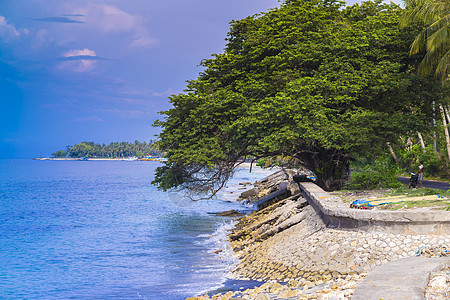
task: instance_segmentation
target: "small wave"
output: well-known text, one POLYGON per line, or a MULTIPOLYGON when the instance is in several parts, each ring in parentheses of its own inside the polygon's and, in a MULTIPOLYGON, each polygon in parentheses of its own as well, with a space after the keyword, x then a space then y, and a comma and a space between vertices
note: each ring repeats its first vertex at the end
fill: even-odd
POLYGON ((224 222, 220 223, 214 233, 209 235, 205 234, 197 236, 203 239, 198 242, 205 245, 209 248, 208 252, 218 254, 220 258, 224 259, 228 261, 232 260, 237 259, 234 254, 232 250, 231 245, 227 238, 228 234, 233 228, 236 222, 234 221, 230 221, 228 222, 224 222))
POLYGON ((223 287, 227 279, 230 275, 232 270, 237 264, 239 261, 238 257, 234 253, 230 243, 227 237, 230 231, 235 225, 235 221, 229 221, 220 223, 214 233, 207 235, 198 235, 202 240, 198 242, 205 245, 208 249, 208 253, 215 256, 220 262, 214 266, 211 270, 213 272, 222 274, 221 282, 216 282, 213 285, 209 286, 203 291, 199 294, 207 293, 206 292, 223 287))

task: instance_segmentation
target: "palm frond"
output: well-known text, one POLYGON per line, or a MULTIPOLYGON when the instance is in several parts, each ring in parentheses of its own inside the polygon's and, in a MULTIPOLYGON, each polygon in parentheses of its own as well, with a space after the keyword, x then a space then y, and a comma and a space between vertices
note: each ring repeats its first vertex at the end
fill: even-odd
POLYGON ((425 49, 426 41, 426 32, 425 30, 423 31, 417 35, 412 44, 411 43, 410 55, 413 55, 418 53, 425 49))
POLYGON ((423 59, 419 65, 418 71, 419 75, 424 76, 428 74, 433 70, 435 65, 438 63, 436 59, 436 56, 431 54, 430 52, 427 52, 423 59))
POLYGON ((429 26, 427 31, 430 33, 433 32, 427 39, 427 51, 434 51, 434 48, 437 48, 444 44, 449 42, 450 27, 449 29, 449 27, 450 15, 446 16, 447 17, 442 18, 431 25, 429 26))
POLYGON ((450 48, 442 57, 439 63, 436 68, 436 72, 435 70, 436 75, 441 75, 441 79, 443 83, 448 79, 450 64, 450 48))
POLYGON ((410 55, 415 55, 426 48, 427 52, 419 66, 419 74, 424 75, 428 74, 435 68, 435 75, 442 75, 442 81, 445 82, 448 78, 449 73, 448 71, 450 44, 450 0, 405 0, 405 12, 402 17, 400 23, 403 27, 418 23, 427 26, 424 30, 417 35, 411 46, 410 55))

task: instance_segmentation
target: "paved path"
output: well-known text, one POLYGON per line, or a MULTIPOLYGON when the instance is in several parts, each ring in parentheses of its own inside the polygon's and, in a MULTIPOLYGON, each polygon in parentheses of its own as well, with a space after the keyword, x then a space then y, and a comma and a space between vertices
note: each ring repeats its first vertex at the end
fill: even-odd
MULTIPOLYGON (((438 181, 424 180, 423 183, 423 187, 427 188, 431 188, 444 190, 448 190, 450 189, 450 185, 449 182, 438 181)), ((409 177, 398 177, 398 180, 403 183, 409 186, 409 177)))
POLYGON ((356 288, 353 295, 352 300, 356 300, 403 299, 424 299, 424 291, 428 283, 430 273, 441 270, 443 268, 450 265, 450 258, 435 258, 413 257, 409 257, 385 264, 377 268, 366 276, 360 284, 356 288))

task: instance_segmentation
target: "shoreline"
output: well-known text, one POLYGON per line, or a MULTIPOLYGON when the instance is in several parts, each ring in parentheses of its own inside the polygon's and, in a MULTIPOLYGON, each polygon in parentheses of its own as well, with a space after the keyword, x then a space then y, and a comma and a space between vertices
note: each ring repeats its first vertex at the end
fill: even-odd
POLYGON ((355 229, 329 228, 308 203, 292 180, 293 174, 285 174, 285 180, 276 179, 276 175, 279 171, 254 184, 254 189, 241 193, 240 199, 260 204, 260 208, 238 219, 234 228, 228 236, 233 250, 240 260, 226 284, 245 283, 242 287, 226 291, 226 286, 221 290, 211 291, 213 295, 203 295, 187 299, 282 299, 286 298, 305 299, 347 299, 351 297, 357 285, 371 272, 377 267, 402 258, 414 257, 418 248, 450 245, 450 235, 416 235, 384 232, 380 230, 371 232, 366 232, 355 229), (281 196, 269 197, 281 189, 289 191, 281 196), (257 284, 253 288, 249 287, 253 282, 257 284), (260 203, 265 198, 266 206, 260 203))
MULTIPOLYGON (((47 157, 44 157, 40 158, 34 158, 31 160, 44 161, 83 161, 83 158, 57 158, 47 157)), ((127 161, 127 159, 125 158, 86 158, 85 161, 127 161)), ((148 159, 140 160, 142 159, 138 159, 134 161, 161 161, 157 159, 148 159)))
MULTIPOLYGON (((42 161, 79 161, 83 159, 81 158, 58 158, 46 157, 42 157, 40 158, 33 158, 33 160, 42 161)), ((89 158, 89 160, 98 161, 118 161, 123 159, 121 158, 89 158)))

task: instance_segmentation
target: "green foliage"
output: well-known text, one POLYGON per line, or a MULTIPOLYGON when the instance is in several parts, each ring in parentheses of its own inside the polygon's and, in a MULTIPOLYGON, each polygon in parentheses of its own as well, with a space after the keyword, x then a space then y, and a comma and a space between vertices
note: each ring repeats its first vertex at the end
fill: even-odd
POLYGON ((259 167, 264 168, 270 165, 271 165, 273 164, 269 161, 271 160, 267 158, 263 158, 258 160, 256 165, 259 167))
POLYGON ((420 145, 413 145, 413 146, 409 148, 403 147, 397 150, 397 155, 399 159, 400 166, 405 170, 408 172, 416 171, 417 166, 418 168, 419 158, 422 154, 422 149, 420 145))
POLYGON ((448 161, 446 161, 446 156, 441 156, 437 153, 435 153, 432 145, 427 146, 424 153, 422 148, 418 145, 414 145, 408 149, 409 148, 403 148, 398 151, 399 155, 400 167, 405 170, 409 172, 417 172, 420 161, 424 162, 425 169, 424 176, 429 176, 444 177, 450 175, 448 168, 448 161))
POLYGON ((406 186, 403 186, 393 191, 387 196, 393 196, 404 195, 410 197, 422 196, 433 195, 438 195, 444 197, 449 197, 450 199, 450 190, 446 191, 438 189, 428 188, 412 189, 406 186))
POLYGON ((164 155, 155 146, 151 140, 149 143, 136 141, 132 143, 123 142, 119 143, 115 142, 108 145, 102 144, 97 144, 93 142, 84 142, 71 146, 67 146, 66 151, 60 150, 52 154, 54 157, 64 157, 68 156, 74 158, 87 157, 115 158, 137 156, 135 157, 141 158, 145 156, 156 156, 160 157, 164 155))
POLYGON ((408 25, 416 23, 426 26, 417 36, 411 46, 411 55, 427 50, 419 69, 422 74, 427 74, 435 70, 435 75, 440 75, 443 83, 449 79, 450 49, 450 0, 404 0, 406 9, 401 20, 401 25, 408 25))
POLYGON ((158 143, 161 150, 167 152, 168 163, 158 170, 154 183, 163 189, 178 187, 206 191, 220 188, 233 172, 234 166, 246 157, 262 158, 280 156, 289 156, 298 159, 303 166, 316 174, 318 184, 328 190, 341 188, 347 180, 349 159, 355 155, 372 155, 383 152, 387 141, 395 141, 399 135, 416 129, 432 115, 427 108, 435 99, 441 84, 416 76, 417 59, 409 57, 409 46, 417 32, 410 28, 401 29, 397 26, 402 9, 394 4, 384 4, 380 1, 368 1, 343 9, 343 2, 331 0, 315 0, 309 1, 291 0, 284 2, 282 6, 263 14, 232 22, 224 53, 216 55, 200 63, 205 69, 196 80, 189 81, 185 93, 170 97, 173 108, 161 113, 166 117, 154 124, 163 128, 158 143))
POLYGON ((432 147, 428 147, 427 152, 425 153, 420 153, 418 156, 418 161, 416 165, 415 166, 414 170, 417 170, 421 160, 425 164, 426 161, 426 168, 424 171, 424 176, 438 176, 444 174, 445 170, 446 171, 448 176, 448 171, 447 164, 442 157, 438 157, 438 155, 437 154, 433 152, 432 147))
POLYGON ((428 188, 424 188, 419 190, 418 189, 419 195, 425 195, 423 196, 430 195, 438 195, 442 196, 449 195, 449 193, 447 192, 445 192, 439 189, 428 188))
POLYGON ((402 183, 399 182, 396 176, 396 174, 398 171, 395 165, 389 159, 383 158, 375 160, 374 164, 370 165, 366 165, 361 171, 353 171, 351 176, 351 180, 347 187, 357 189, 365 189, 388 188, 398 188, 402 186, 402 183))
POLYGON ((300 162, 294 158, 290 157, 276 156, 278 157, 272 157, 262 158, 258 160, 257 161, 256 165, 262 168, 279 167, 289 168, 293 169, 297 169, 301 167, 302 166, 298 163, 300 162))
POLYGON ((52 152, 52 156, 58 158, 62 158, 66 157, 68 153, 66 152, 68 151, 59 150, 57 151, 53 153, 52 152))

